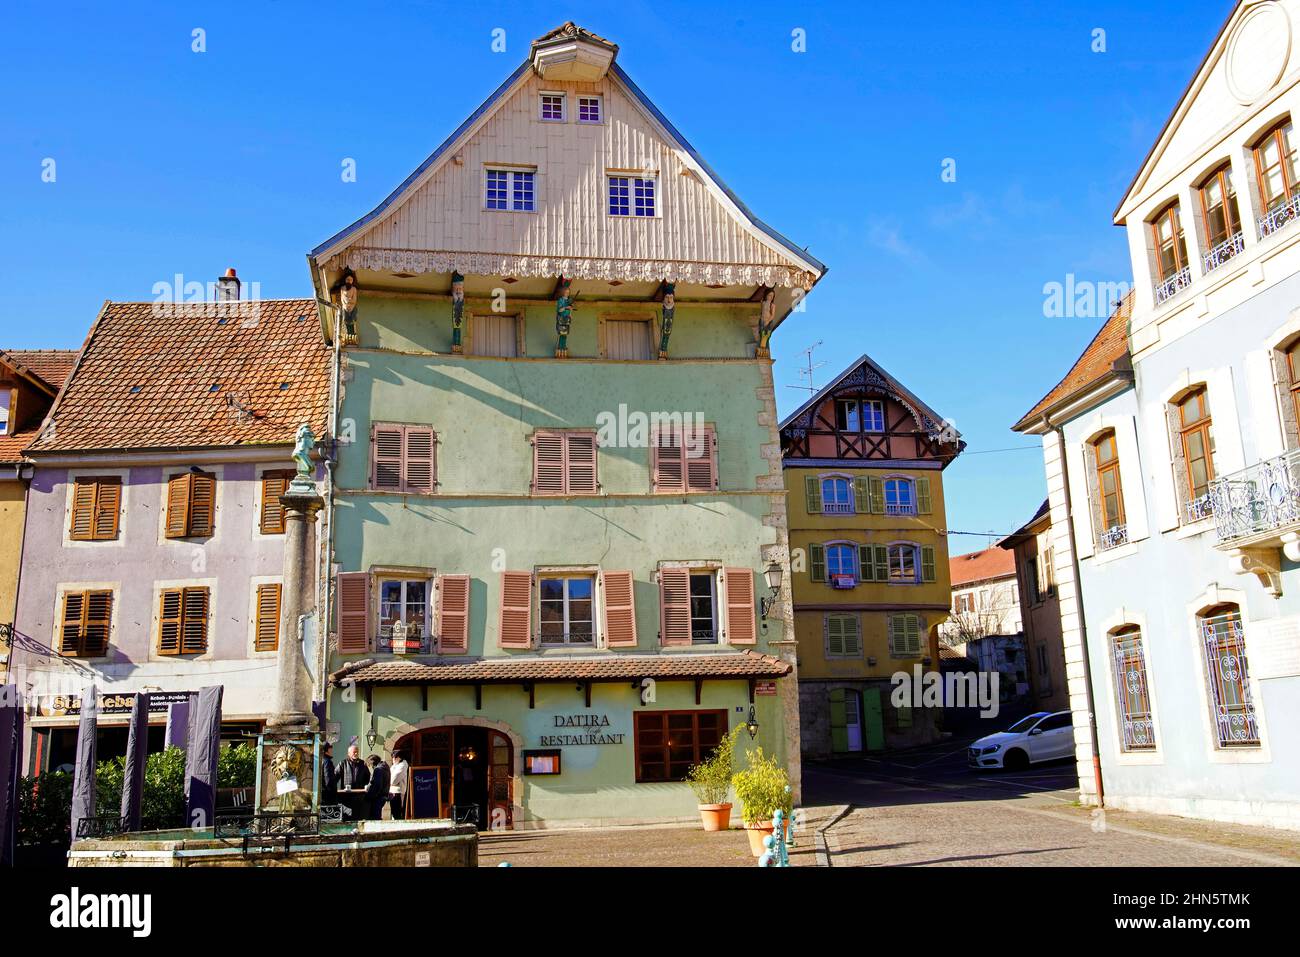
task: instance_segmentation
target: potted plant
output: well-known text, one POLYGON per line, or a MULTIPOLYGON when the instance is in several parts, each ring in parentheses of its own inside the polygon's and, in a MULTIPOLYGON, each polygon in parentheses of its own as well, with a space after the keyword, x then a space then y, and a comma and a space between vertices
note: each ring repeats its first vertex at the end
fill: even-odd
POLYGON ((788 776, 785 770, 771 755, 767 756, 760 747, 746 753, 747 766, 732 777, 735 793, 741 804, 742 819, 748 834, 752 853, 757 858, 764 853, 763 839, 774 830, 772 820, 776 809, 784 810, 787 820, 792 811, 792 802, 788 776))
POLYGON ((732 781, 734 744, 744 725, 739 725, 722 740, 702 763, 692 766, 687 773, 686 780, 696 796, 704 830, 709 831, 728 830, 732 805, 727 800, 732 781))

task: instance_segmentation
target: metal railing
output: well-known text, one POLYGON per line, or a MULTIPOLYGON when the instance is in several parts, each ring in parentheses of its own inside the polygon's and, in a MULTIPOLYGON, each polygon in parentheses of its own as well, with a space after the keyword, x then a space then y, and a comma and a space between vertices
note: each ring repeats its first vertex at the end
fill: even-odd
POLYGON ((1203 255, 1203 272, 1208 273, 1241 253, 1244 249, 1244 235, 1239 231, 1216 245, 1208 252, 1203 255))
POLYGON ((310 811, 276 812, 255 812, 251 810, 237 809, 218 811, 214 822, 214 836, 218 838, 278 836, 290 834, 295 835, 314 835, 320 832, 321 815, 310 811))
POLYGON ((1257 219, 1258 238, 1262 239, 1278 231, 1296 219, 1300 217, 1300 193, 1297 194, 1285 202, 1277 205, 1257 219))
POLYGON ((1098 549, 1104 551, 1118 547, 1128 543, 1128 533, 1126 524, 1118 524, 1101 532, 1098 543, 1098 549))
POLYGON ((1211 482, 1209 494, 1219 542, 1226 542, 1283 529, 1300 523, 1300 450, 1293 450, 1280 456, 1257 463, 1241 471, 1217 478, 1211 482))
POLYGON ((1193 524, 1211 518, 1214 513, 1212 503, 1212 492, 1206 492, 1200 496, 1193 498, 1186 503, 1185 511, 1187 524, 1193 524))
POLYGON ((1171 299, 1184 289, 1191 285, 1190 265, 1185 267, 1154 286, 1155 303, 1159 305, 1171 299))

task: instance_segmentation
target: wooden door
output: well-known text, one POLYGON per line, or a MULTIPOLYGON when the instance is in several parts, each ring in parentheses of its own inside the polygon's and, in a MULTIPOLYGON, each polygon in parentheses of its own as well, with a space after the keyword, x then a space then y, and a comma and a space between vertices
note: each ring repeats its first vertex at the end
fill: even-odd
POLYGON ((866 688, 862 693, 862 715, 866 736, 866 747, 868 751, 876 751, 883 750, 884 744, 884 734, 881 695, 879 688, 866 688))
POLYGON ((489 830, 512 829, 512 789, 513 785, 512 762, 512 744, 505 735, 492 730, 489 734, 490 758, 488 784, 488 817, 487 826, 489 830))

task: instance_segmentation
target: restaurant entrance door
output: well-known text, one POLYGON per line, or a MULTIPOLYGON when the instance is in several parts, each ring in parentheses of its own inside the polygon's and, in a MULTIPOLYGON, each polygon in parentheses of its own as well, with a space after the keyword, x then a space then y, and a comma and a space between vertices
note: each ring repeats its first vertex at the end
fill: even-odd
POLYGON ((464 823, 473 823, 481 830, 511 829, 512 825, 512 743, 504 733, 467 724, 425 729, 405 736, 398 741, 395 750, 405 750, 412 768, 438 768, 441 783, 440 815, 464 823))

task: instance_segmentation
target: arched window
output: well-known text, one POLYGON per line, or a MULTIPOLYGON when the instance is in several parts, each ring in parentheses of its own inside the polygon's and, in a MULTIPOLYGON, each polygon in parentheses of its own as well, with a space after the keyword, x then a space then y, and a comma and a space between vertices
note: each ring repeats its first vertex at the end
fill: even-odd
POLYGON ((918 557, 919 547, 911 543, 902 543, 888 545, 889 581, 913 583, 919 581, 919 567, 920 563, 918 557))
POLYGON ((892 478, 884 480, 885 514, 915 514, 917 510, 914 483, 909 478, 892 478))
POLYGON ((1243 249, 1239 211, 1229 162, 1225 162, 1200 183, 1198 190, 1206 247, 1204 263, 1207 272, 1233 257, 1243 249))
POLYGON ((1176 403, 1178 410, 1180 438, 1189 493, 1192 502, 1196 502, 1208 493, 1210 481, 1214 478, 1212 421, 1206 389, 1202 386, 1191 391, 1176 403))
POLYGON ((840 476, 832 476, 821 479, 822 505, 822 512, 833 514, 845 514, 854 512, 852 483, 848 478, 840 476))
POLYGON ((1300 336, 1280 350, 1281 356, 1284 360, 1284 366, 1276 377, 1279 389, 1282 393, 1279 397, 1282 408, 1282 418, 1285 442, 1288 449, 1300 448, 1300 336))
POLYGON ((1127 625, 1113 631, 1110 636, 1117 709, 1120 722, 1120 744, 1123 751, 1153 751, 1156 746, 1148 679, 1142 634, 1139 626, 1127 625))
POLYGON ((1092 441, 1096 470, 1097 506, 1103 537, 1107 532, 1125 525, 1124 506, 1115 431, 1109 430, 1092 441))
POLYGON ((1252 748, 1260 746, 1260 734, 1250 688, 1247 656, 1240 610, 1236 604, 1225 604, 1208 609, 1199 616, 1209 701, 1215 726, 1216 743, 1219 748, 1252 748))
POLYGON ((1189 283, 1189 276, 1186 272, 1188 265, 1184 232, 1182 224, 1179 203, 1174 201, 1161 209, 1149 222, 1156 258, 1156 269, 1157 279, 1156 300, 1157 304, 1169 299, 1189 283))
POLYGON ((1275 218, 1274 214, 1294 200, 1297 190, 1296 156, 1291 119, 1287 118, 1268 131, 1256 144, 1253 150, 1259 192, 1266 215, 1261 225, 1261 235, 1267 235, 1291 219, 1291 215, 1275 218))
POLYGON ((852 577, 856 582, 857 578, 857 546, 850 544, 831 544, 826 546, 826 561, 827 573, 833 581, 835 576, 839 575, 852 577))

